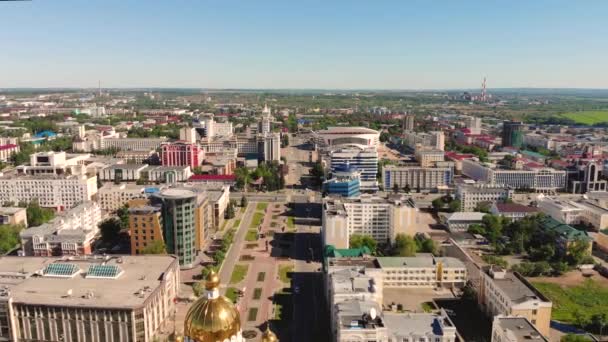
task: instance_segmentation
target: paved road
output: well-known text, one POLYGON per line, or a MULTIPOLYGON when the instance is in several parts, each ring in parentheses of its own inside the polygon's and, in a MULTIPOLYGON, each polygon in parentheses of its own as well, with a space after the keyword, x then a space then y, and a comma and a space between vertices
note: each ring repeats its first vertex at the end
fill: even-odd
POLYGON ((329 333, 328 320, 325 300, 323 291, 322 274, 317 270, 322 266, 319 262, 321 254, 319 228, 313 225, 311 230, 308 226, 298 226, 298 231, 295 235, 294 248, 295 270, 292 278, 293 288, 299 287, 299 293, 294 293, 293 333, 292 342, 304 342, 315 341, 320 342, 329 341, 329 333), (314 256, 315 261, 307 263, 311 256, 314 256))
POLYGON ((249 203, 245 213, 242 217, 239 227, 235 235, 233 243, 228 252, 221 267, 219 274, 222 286, 221 293, 224 294, 228 284, 229 284, 233 269, 239 257, 240 251, 243 247, 245 236, 257 204, 256 202, 249 203))

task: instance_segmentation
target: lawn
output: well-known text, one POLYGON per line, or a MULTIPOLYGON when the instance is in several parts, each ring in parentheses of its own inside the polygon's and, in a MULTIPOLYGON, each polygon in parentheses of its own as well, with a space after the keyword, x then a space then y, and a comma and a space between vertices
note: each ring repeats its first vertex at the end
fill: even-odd
POLYGON ((255 300, 259 300, 261 298, 262 294, 262 289, 260 288, 255 288, 253 294, 253 299, 255 300))
POLYGON ((591 279, 587 279, 580 285, 568 287, 557 284, 542 282, 533 282, 536 288, 553 302, 552 319, 567 323, 576 324, 577 320, 575 317, 577 312, 588 320, 594 314, 605 312, 608 305, 608 287, 603 287, 599 284, 591 279))
POLYGON ((236 303, 238 296, 238 289, 233 287, 230 287, 226 289, 226 297, 229 299, 234 303, 236 303))
POLYGON ((294 218, 293 216, 289 216, 287 219, 287 227, 291 232, 291 230, 295 230, 295 223, 294 218))
POLYGON ((257 229, 261 224, 263 220, 264 216, 264 214, 259 212, 255 212, 252 219, 250 226, 251 229, 257 229))
POLYGON ((261 211, 265 211, 268 206, 268 203, 264 202, 260 202, 262 203, 257 203, 256 208, 256 210, 261 211))
POLYGON ((234 221, 233 228, 238 229, 239 225, 240 227, 241 219, 238 219, 234 221))
POLYGON ((242 264, 236 264, 231 275, 230 284, 235 284, 239 283, 244 280, 247 274, 248 270, 248 265, 246 264, 240 265, 242 264))
POLYGON ((245 240, 250 242, 253 241, 257 241, 257 230, 255 229, 249 229, 246 234, 245 239, 245 240))
POLYGON ((561 114, 561 116, 572 120, 578 123, 582 124, 591 125, 602 122, 608 122, 608 111, 581 111, 579 112, 573 112, 561 114))
POLYGON ((259 272, 257 276, 257 281, 259 282, 263 282, 265 279, 265 274, 267 273, 263 272, 259 272))
POLYGON ((253 307, 255 308, 250 308, 248 314, 248 321, 255 321, 257 317, 258 309, 258 308, 253 307))
POLYGON ((284 283, 289 283, 291 278, 291 274, 289 273, 292 273, 294 269, 294 265, 280 265, 279 268, 279 273, 278 271, 279 279, 284 283))
POLYGON ((436 311, 435 305, 431 302, 423 302, 421 305, 422 308, 425 313, 429 313, 434 311, 435 309, 436 311))

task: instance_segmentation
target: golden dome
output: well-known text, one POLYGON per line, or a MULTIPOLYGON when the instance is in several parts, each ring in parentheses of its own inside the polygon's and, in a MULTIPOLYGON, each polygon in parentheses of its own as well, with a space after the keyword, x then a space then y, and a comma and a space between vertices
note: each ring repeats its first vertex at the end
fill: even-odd
POLYGON ((213 271, 207 276, 205 286, 209 293, 205 296, 201 296, 190 308, 186 316, 184 326, 184 335, 196 342, 216 342, 223 341, 239 334, 241 328, 240 323, 240 316, 238 311, 230 300, 223 296, 219 296, 219 276, 213 271))
POLYGON ((279 341, 276 335, 268 328, 267 328, 263 334, 262 337, 261 342, 277 342, 279 341))

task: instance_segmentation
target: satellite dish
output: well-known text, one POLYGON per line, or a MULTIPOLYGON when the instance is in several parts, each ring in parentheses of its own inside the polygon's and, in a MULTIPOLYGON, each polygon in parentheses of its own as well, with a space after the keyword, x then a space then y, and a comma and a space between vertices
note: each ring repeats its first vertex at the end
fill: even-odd
POLYGON ((371 308, 369 314, 372 320, 375 320, 377 316, 377 313, 375 308, 371 308))

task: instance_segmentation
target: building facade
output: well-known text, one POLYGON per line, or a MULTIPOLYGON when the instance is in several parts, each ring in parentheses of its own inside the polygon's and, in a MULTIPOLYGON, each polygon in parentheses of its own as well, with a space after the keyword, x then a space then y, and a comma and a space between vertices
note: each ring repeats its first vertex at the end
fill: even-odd
POLYGON ((510 147, 521 148, 523 145, 523 123, 514 121, 503 121, 502 138, 502 147, 510 147))
POLYGON ((490 203, 503 202, 513 197, 514 190, 502 186, 485 184, 460 184, 457 188, 456 197, 460 200, 461 204, 460 210, 467 212, 474 211, 478 204, 483 203, 490 203))
POLYGON ((131 248, 131 255, 143 254, 147 246, 155 241, 160 241, 164 243, 163 230, 162 206, 154 206, 147 200, 134 200, 129 202, 129 225, 131 248))
POLYGON ((343 148, 330 152, 329 157, 330 158, 329 167, 331 173, 338 172, 343 166, 347 164, 357 169, 361 173, 360 178, 360 189, 363 191, 377 191, 378 189, 377 175, 378 171, 378 151, 374 148, 367 148, 363 149, 355 148, 343 148))
POLYGON ((195 143, 191 143, 179 141, 178 142, 168 143, 163 143, 161 146, 161 164, 164 166, 189 166, 193 168, 200 166, 204 159, 204 151, 195 143))
POLYGON ((384 189, 388 190, 393 189, 396 185, 399 189, 403 189, 406 186, 413 190, 420 189, 436 189, 439 187, 448 186, 452 183, 454 174, 453 168, 449 167, 437 167, 405 166, 398 166, 388 165, 383 168, 383 177, 384 189))

